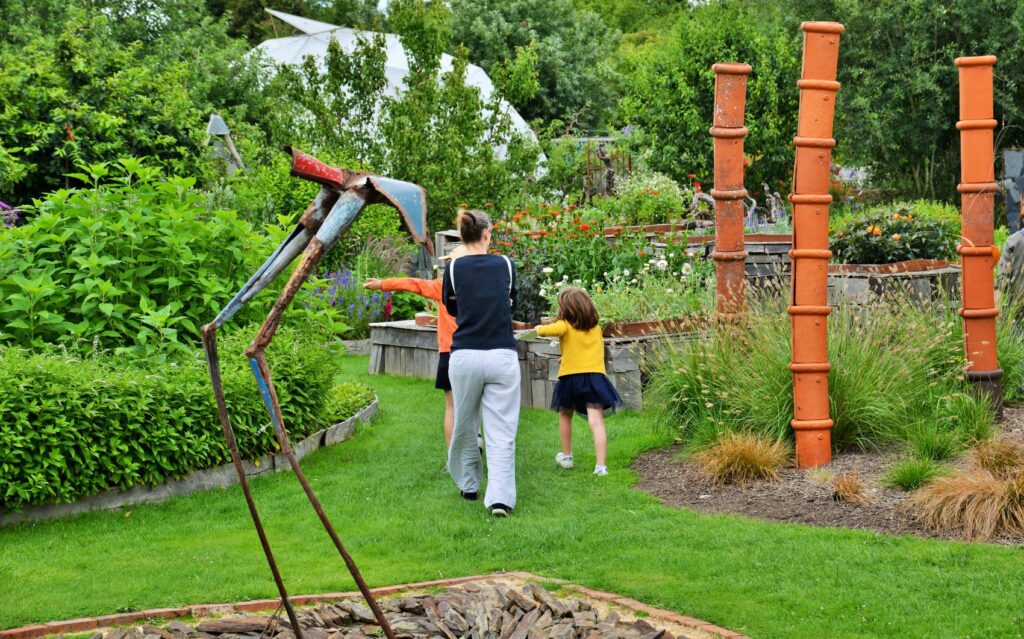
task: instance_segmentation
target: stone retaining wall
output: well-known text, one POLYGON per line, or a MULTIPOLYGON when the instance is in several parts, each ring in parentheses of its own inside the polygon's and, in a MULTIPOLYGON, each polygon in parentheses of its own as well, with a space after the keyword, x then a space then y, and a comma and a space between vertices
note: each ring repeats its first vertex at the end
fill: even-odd
MULTIPOLYGON (((182 479, 172 481, 153 487, 139 486, 123 491, 114 490, 82 498, 68 504, 49 504, 27 507, 19 511, 11 511, 0 508, 0 527, 31 521, 39 521, 97 510, 110 510, 141 503, 159 501, 174 497, 212 488, 222 488, 238 483, 238 476, 234 465, 230 463, 213 468, 195 471, 182 479)), ((349 419, 322 430, 293 445, 294 454, 298 460, 321 447, 338 443, 351 437, 358 423, 369 423, 378 411, 378 401, 375 397, 374 401, 349 419)), ((291 469, 286 457, 280 453, 265 456, 253 461, 244 461, 243 465, 247 476, 251 477, 265 473, 291 469)))
MULTIPOLYGON (((435 379, 437 362, 436 328, 416 325, 414 320, 371 324, 371 353, 369 367, 369 374, 384 374, 435 379)), ((626 408, 639 409, 643 406, 642 390, 646 365, 655 354, 657 346, 674 340, 687 339, 686 334, 632 337, 605 338, 605 362, 608 375, 622 396, 626 408)), ((531 341, 517 343, 521 376, 522 406, 545 409, 549 407, 560 364, 560 353, 557 339, 540 338, 531 341)))

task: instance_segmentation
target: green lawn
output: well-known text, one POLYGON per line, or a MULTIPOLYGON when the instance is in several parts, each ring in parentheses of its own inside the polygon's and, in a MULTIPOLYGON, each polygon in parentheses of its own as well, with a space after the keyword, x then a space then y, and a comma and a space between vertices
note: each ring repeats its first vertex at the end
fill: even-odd
MULTIPOLYGON (((556 418, 545 411, 523 411, 519 439, 519 507, 507 521, 490 519, 480 503, 462 501, 442 469, 441 398, 428 381, 366 376, 366 358, 346 357, 342 378, 368 380, 381 396, 381 415, 351 440, 306 458, 302 465, 371 586, 507 570, 525 570, 623 594, 761 638, 884 637, 1024 637, 1024 559, 1020 550, 768 523, 668 509, 632 487, 635 477, 627 468, 631 457, 669 440, 631 413, 609 420, 610 475, 602 480, 589 475, 592 454, 587 427, 578 421, 577 470, 561 472, 552 461, 557 448, 556 418)), ((238 487, 207 492, 118 513, 94 513, 58 521, 0 529, 0 628, 132 609, 269 597, 277 595, 238 487)), ((291 474, 278 474, 252 484, 289 590, 295 594, 353 589, 352 582, 291 474)))

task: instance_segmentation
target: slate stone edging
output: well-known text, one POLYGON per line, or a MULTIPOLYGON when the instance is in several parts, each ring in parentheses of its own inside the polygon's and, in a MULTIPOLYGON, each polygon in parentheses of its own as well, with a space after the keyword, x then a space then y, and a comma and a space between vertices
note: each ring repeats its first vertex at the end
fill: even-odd
MULTIPOLYGON (((227 487, 238 483, 238 475, 232 463, 213 468, 194 471, 184 478, 167 482, 154 487, 142 485, 123 491, 114 490, 82 498, 68 504, 48 504, 27 507, 19 511, 10 511, 0 508, 0 527, 28 521, 39 521, 97 510, 108 510, 141 503, 160 501, 202 490, 227 487)), ((292 446, 298 460, 321 447, 336 444, 351 437, 358 423, 369 423, 378 411, 378 399, 375 394, 373 401, 349 419, 317 432, 292 446)), ((280 453, 263 456, 254 462, 246 460, 243 464, 247 476, 252 477, 266 473, 291 469, 286 457, 280 453)))
MULTIPOLYGON (((183 617, 200 617, 244 612, 248 613, 274 611, 280 606, 280 599, 263 599, 229 604, 207 604, 148 610, 32 625, 0 631, 0 639, 36 639, 50 635, 88 631, 119 624, 129 624, 151 620, 168 620, 183 617)), ((529 581, 540 581, 560 584, 590 598, 624 607, 635 612, 641 612, 652 618, 690 628, 724 639, 750 639, 746 636, 695 618, 652 607, 630 598, 573 584, 565 580, 540 577, 529 572, 515 571, 437 580, 374 588, 370 589, 375 597, 383 597, 404 591, 441 586, 447 587, 490 578, 511 577, 529 581)), ((292 603, 300 606, 362 597, 361 592, 347 592, 292 596, 292 603)))

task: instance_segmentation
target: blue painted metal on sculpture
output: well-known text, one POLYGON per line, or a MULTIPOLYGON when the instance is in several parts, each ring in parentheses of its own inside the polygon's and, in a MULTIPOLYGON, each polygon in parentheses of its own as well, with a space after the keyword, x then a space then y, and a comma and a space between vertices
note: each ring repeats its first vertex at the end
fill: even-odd
POLYGON ((367 203, 363 196, 356 191, 346 191, 341 195, 317 232, 316 237, 323 245, 323 252, 327 251, 351 225, 359 215, 367 203))
POLYGON ((254 375, 262 398, 270 416, 271 421, 277 433, 283 433, 283 427, 279 423, 275 414, 268 384, 259 369, 258 362, 255 358, 250 358, 250 364, 254 375))
POLYGON ((408 228, 416 241, 422 244, 431 244, 427 232, 426 207, 426 195, 424 189, 418 185, 407 182, 379 176, 371 176, 369 180, 373 187, 391 203, 402 215, 408 228))

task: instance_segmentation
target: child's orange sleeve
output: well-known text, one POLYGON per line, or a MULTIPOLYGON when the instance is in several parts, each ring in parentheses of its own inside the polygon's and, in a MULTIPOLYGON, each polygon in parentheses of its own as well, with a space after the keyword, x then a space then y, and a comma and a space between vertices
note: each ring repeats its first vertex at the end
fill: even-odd
POLYGON ((391 291, 404 291, 413 293, 438 302, 441 300, 441 291, 442 281, 438 279, 400 278, 390 278, 381 280, 381 290, 386 292, 391 291))

